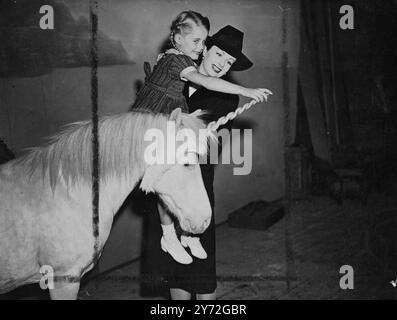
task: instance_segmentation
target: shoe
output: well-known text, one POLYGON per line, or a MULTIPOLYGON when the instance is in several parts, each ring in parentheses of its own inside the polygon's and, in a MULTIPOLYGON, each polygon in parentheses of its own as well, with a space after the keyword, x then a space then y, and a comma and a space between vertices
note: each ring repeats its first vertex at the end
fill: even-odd
POLYGON ((203 247, 202 246, 199 237, 193 237, 181 235, 181 244, 185 247, 189 247, 191 251, 192 255, 200 259, 205 259, 207 258, 207 254, 203 247))
POLYGON ((163 251, 167 253, 168 252, 173 258, 175 260, 179 263, 184 264, 189 264, 193 262, 192 258, 186 251, 182 246, 177 237, 167 237, 167 241, 164 235, 161 239, 161 247, 163 251))

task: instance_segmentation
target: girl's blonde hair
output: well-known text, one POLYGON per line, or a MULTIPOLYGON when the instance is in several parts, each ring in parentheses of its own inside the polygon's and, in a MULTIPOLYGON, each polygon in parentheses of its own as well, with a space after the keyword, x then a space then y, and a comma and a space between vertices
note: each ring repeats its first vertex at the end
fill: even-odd
POLYGON ((203 16, 199 13, 194 11, 184 11, 179 14, 173 21, 171 25, 170 32, 170 40, 172 47, 176 48, 174 38, 176 34, 181 34, 183 35, 187 33, 191 32, 194 26, 193 23, 194 23, 198 26, 203 26, 209 33, 210 27, 210 23, 208 18, 203 16))

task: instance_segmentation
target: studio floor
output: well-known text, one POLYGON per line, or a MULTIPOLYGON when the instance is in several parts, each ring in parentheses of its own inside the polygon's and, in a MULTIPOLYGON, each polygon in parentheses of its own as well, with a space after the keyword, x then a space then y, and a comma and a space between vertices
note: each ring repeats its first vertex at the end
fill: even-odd
MULTIPOLYGON (((317 197, 294 203, 292 210, 289 230, 291 249, 289 269, 290 278, 289 287, 287 282, 286 235, 286 219, 281 220, 266 231, 232 228, 225 224, 218 226, 216 231, 217 239, 217 262, 218 284, 217 295, 219 300, 295 299, 397 299, 397 289, 389 282, 397 278, 397 262, 396 258, 397 240, 391 237, 397 228, 397 201, 391 196, 372 195, 367 206, 363 206, 357 199, 348 199, 339 207, 333 199, 325 197, 317 197), (350 265, 354 272, 354 289, 342 290, 340 286, 341 273, 340 268, 344 265, 350 265)), ((138 279, 140 263, 137 261, 89 281, 81 288, 80 299, 167 299, 161 296, 141 297, 138 279)))
MULTIPOLYGON (((339 207, 333 199, 325 197, 314 197, 294 203, 288 228, 291 247, 290 261, 288 269, 290 276, 289 287, 287 282, 286 219, 283 219, 265 231, 229 227, 227 223, 217 227, 217 263, 218 283, 217 296, 219 300, 308 299, 397 299, 397 288, 390 282, 397 279, 397 239, 394 235, 397 227, 397 201, 394 196, 372 195, 367 206, 363 206, 357 199, 348 199, 339 207), (339 268, 344 265, 352 266, 354 273, 354 289, 341 290, 340 281, 342 275, 339 268)), ((140 273, 140 260, 136 260, 115 270, 86 279, 80 290, 79 299, 85 300, 108 299, 126 299, 130 300, 153 299, 168 299, 162 296, 142 296, 138 280, 140 273)), ((38 299, 37 291, 31 289, 25 292, 21 288, 11 294, 0 296, 3 299, 38 299)))

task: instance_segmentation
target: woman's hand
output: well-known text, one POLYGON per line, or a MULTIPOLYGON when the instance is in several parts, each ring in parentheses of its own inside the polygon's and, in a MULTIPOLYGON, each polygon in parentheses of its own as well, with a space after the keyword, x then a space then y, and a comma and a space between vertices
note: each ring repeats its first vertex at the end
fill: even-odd
POLYGON ((263 102, 264 100, 266 101, 268 100, 268 96, 273 94, 270 90, 263 88, 251 89, 253 88, 244 88, 242 91, 241 95, 245 96, 246 97, 251 98, 258 102, 263 102))
POLYGON ((177 54, 182 54, 181 52, 174 48, 169 48, 171 49, 167 49, 165 52, 165 54, 175 54, 179 55, 177 54))
POLYGON ((158 54, 157 61, 158 62, 164 55, 169 54, 182 54, 181 52, 173 48, 171 48, 167 50, 163 53, 158 54))

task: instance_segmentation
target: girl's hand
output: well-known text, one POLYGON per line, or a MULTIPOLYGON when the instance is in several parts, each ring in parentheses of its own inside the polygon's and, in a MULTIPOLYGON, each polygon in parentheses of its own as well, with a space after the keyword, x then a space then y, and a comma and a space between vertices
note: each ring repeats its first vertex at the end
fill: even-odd
POLYGON ((268 96, 273 94, 270 90, 263 88, 251 89, 253 88, 244 88, 242 92, 242 95, 246 97, 251 98, 258 102, 263 102, 264 100, 266 101, 268 100, 268 96))

